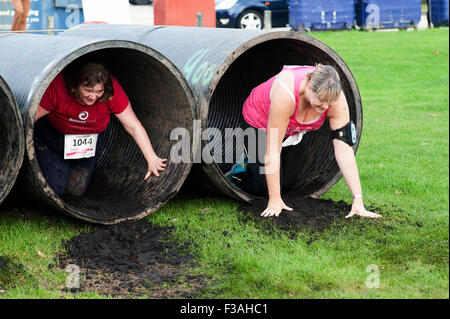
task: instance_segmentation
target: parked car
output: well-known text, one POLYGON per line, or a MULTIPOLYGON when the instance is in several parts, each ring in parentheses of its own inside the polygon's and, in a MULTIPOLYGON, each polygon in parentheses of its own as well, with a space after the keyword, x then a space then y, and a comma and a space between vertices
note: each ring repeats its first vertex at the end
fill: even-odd
POLYGON ((265 1, 259 0, 215 0, 216 20, 216 26, 226 28, 259 29, 265 28, 264 21, 265 12, 271 12, 271 27, 286 27, 289 23, 289 12, 287 0, 269 0, 265 1))

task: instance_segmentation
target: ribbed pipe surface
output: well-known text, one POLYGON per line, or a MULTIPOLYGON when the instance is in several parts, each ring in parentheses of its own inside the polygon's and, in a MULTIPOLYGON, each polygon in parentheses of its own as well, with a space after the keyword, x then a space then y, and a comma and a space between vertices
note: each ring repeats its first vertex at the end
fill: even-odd
POLYGON ((8 85, 2 78, 0 72, 0 204, 2 203, 14 185, 23 161, 24 151, 24 136, 21 116, 12 93, 8 85))
POLYGON ((161 158, 170 158, 170 151, 175 141, 170 140, 171 130, 179 126, 185 127, 192 135, 195 101, 189 86, 177 68, 162 55, 144 45, 128 41, 95 39, 78 37, 72 38, 40 35, 11 34, 0 36, 0 72, 11 87, 24 120, 26 151, 25 169, 21 177, 20 189, 45 201, 61 211, 77 218, 96 223, 109 224, 143 217, 154 211, 170 199, 179 190, 190 170, 192 163, 174 163, 168 160, 166 170, 157 177, 153 176, 145 182, 144 177, 147 171, 147 164, 139 148, 117 119, 113 115, 105 134, 104 146, 98 150, 98 158, 92 179, 86 192, 82 197, 57 196, 47 183, 40 170, 35 154, 33 138, 34 119, 40 100, 51 81, 70 63, 80 58, 90 58, 102 62, 117 79, 127 93, 134 111, 149 135, 155 151, 161 158))
MULTIPOLYGON (((231 156, 235 151, 235 146, 230 143, 223 143, 227 138, 225 129, 238 127, 238 121, 244 101, 253 88, 280 71, 284 65, 313 65, 320 63, 335 66, 341 78, 342 87, 349 105, 351 119, 355 122, 357 131, 357 141, 353 148, 357 151, 362 131, 362 107, 360 94, 355 80, 349 68, 339 55, 322 42, 308 35, 287 31, 263 31, 165 26, 128 26, 104 25, 86 25, 64 32, 61 36, 78 35, 132 40, 149 46, 162 53, 181 70, 191 86, 196 99, 198 117, 201 121, 201 131, 216 128, 222 132, 222 140, 213 141, 209 138, 202 139, 200 148, 195 151, 195 160, 202 163, 198 166, 194 166, 195 180, 191 177, 188 181, 215 190, 219 190, 232 197, 250 201, 256 197, 236 189, 225 177, 224 173, 231 167, 232 163, 223 163, 215 149, 222 148, 222 157, 231 156), (201 156, 213 153, 214 162, 208 163, 201 156)), ((302 193, 317 196, 323 194, 342 177, 338 166, 335 160, 328 119, 321 129, 305 135, 298 152, 298 166, 289 168, 298 180, 292 188, 302 193)))

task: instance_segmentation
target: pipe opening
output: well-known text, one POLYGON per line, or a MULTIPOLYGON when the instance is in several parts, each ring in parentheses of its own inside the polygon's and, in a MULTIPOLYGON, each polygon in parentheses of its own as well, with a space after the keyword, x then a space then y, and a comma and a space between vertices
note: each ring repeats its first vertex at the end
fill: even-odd
POLYGON ((5 199, 12 187, 15 181, 23 159, 24 144, 23 139, 23 131, 19 113, 12 96, 11 92, 0 77, 0 204, 5 199))
POLYGON ((170 140, 170 133, 173 128, 182 127, 192 132, 192 119, 191 102, 175 73, 169 71, 167 65, 146 53, 131 48, 107 48, 85 54, 79 58, 101 62, 118 81, 125 91, 136 115, 146 129, 156 154, 162 158, 167 158, 167 166, 165 171, 160 173, 160 177, 151 176, 149 180, 143 181, 147 171, 147 163, 137 144, 113 114, 106 130, 103 145, 97 152, 97 159, 94 172, 86 192, 82 196, 60 195, 65 207, 70 213, 94 222, 109 223, 131 218, 142 217, 158 208, 177 191, 189 170, 190 164, 171 162, 169 158, 171 146, 176 142, 170 140))
MULTIPOLYGON (((236 139, 233 143, 225 142, 233 140, 232 131, 228 129, 228 135, 226 128, 239 128, 239 120, 242 110, 243 103, 254 87, 262 83, 280 71, 284 65, 313 65, 320 63, 334 66, 340 75, 342 88, 346 96, 350 111, 350 117, 356 123, 361 113, 356 109, 361 107, 358 93, 354 86, 343 70, 344 65, 342 61, 337 61, 328 53, 321 48, 312 43, 295 39, 284 38, 286 39, 274 39, 255 45, 246 51, 233 61, 219 81, 210 100, 207 121, 207 128, 218 128, 222 134, 222 139, 215 140, 211 138, 208 144, 213 148, 211 152, 218 172, 224 174, 230 170, 233 164, 226 161, 226 158, 239 158, 243 154, 236 154, 236 139)), ((288 167, 292 174, 292 180, 288 189, 282 191, 295 189, 302 193, 310 195, 319 191, 323 193, 339 179, 340 172, 334 157, 334 153, 328 119, 319 130, 305 134, 301 143, 295 147, 298 155, 298 160, 294 167, 288 167), (334 182, 330 183, 334 178, 334 182)), ((228 188, 233 188, 238 193, 244 193, 236 188, 223 177, 220 183, 226 183, 228 188)), ((359 125, 358 140, 360 135, 360 127, 359 125)), ((241 196, 244 200, 247 196, 241 196)))

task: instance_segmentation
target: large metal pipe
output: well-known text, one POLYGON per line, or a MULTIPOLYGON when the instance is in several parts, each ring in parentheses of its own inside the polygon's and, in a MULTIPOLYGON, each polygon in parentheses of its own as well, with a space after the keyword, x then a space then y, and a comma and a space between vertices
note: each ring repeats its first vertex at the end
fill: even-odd
POLYGON ((34 119, 40 100, 51 81, 70 63, 80 58, 91 58, 102 61, 123 87, 128 96, 136 114, 147 131, 156 152, 160 157, 169 159, 170 151, 175 141, 170 141, 170 134, 173 129, 179 126, 186 128, 191 134, 195 112, 195 101, 189 86, 180 72, 167 58, 147 46, 129 41, 115 40, 101 40, 80 37, 72 38, 41 35, 15 34, 0 35, 0 72, 11 87, 21 112, 24 123, 26 153, 25 170, 21 176, 22 183, 21 188, 45 201, 61 211, 77 218, 96 223, 109 224, 131 219, 138 219, 154 211, 170 199, 179 190, 190 170, 192 163, 174 163, 169 160, 166 169, 159 178, 154 176, 144 182, 144 177, 147 171, 147 164, 139 148, 117 119, 113 116, 107 129, 103 146, 98 152, 98 159, 93 176, 86 193, 82 197, 57 196, 47 183, 40 170, 35 154, 33 138, 34 119))
POLYGON ((2 203, 14 185, 23 161, 24 149, 24 135, 22 125, 22 120, 13 95, 8 85, 0 75, 0 204, 2 203))
MULTIPOLYGON (((358 148, 362 130, 362 108, 361 99, 357 84, 349 68, 340 56, 324 43, 308 35, 289 31, 254 31, 244 30, 164 26, 128 26, 104 25, 85 25, 66 31, 61 36, 78 35, 132 40, 150 46, 165 55, 181 70, 191 86, 197 102, 197 110, 203 132, 215 127, 223 133, 224 138, 220 140, 201 139, 201 149, 195 151, 195 158, 198 162, 202 154, 212 154, 214 161, 210 163, 203 160, 200 166, 194 166, 195 183, 209 181, 209 188, 219 190, 232 197, 248 201, 256 197, 236 188, 225 178, 224 173, 230 169, 232 163, 223 163, 223 158, 236 151, 233 143, 223 143, 228 137, 225 129, 238 127, 240 113, 244 101, 254 87, 263 82, 281 70, 284 65, 314 65, 318 63, 333 65, 340 75, 343 89, 349 105, 351 119, 355 122, 357 131, 357 141, 353 148, 355 152, 358 148), (219 147, 222 143, 222 152, 216 152, 219 147)), ((306 134, 300 145, 298 166, 290 168, 297 177, 297 182, 292 188, 302 193, 317 196, 323 194, 339 180, 342 176, 335 160, 328 120, 320 130, 306 134)))

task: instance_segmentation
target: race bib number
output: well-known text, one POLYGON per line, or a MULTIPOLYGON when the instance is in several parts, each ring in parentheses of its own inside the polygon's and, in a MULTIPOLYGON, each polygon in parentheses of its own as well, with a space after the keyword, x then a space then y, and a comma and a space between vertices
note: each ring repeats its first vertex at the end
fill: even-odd
POLYGON ((73 134, 66 134, 65 137, 64 155, 64 159, 72 159, 89 158, 95 156, 97 142, 98 134, 85 134, 81 135, 73 134))

